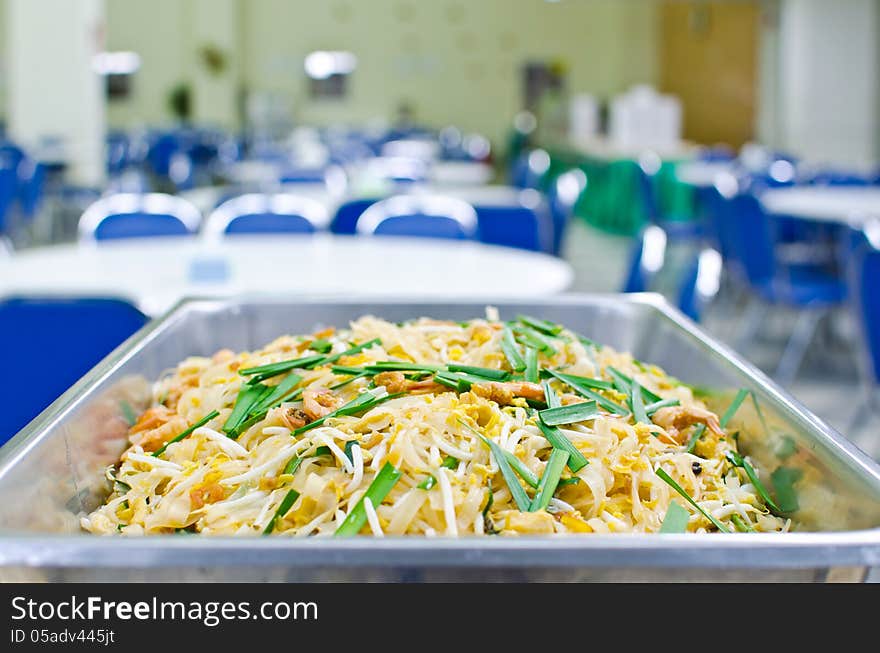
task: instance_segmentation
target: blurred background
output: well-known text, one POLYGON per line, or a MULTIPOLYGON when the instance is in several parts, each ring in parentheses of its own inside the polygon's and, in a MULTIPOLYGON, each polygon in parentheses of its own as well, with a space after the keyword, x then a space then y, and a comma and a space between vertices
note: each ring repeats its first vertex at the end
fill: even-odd
POLYGON ((880 251, 880 4, 875 0, 359 0, 0 0, 0 354, 16 375, 3 383, 29 388, 0 421, 2 443, 147 319, 160 315, 182 296, 265 292, 523 298, 566 292, 659 292, 710 333, 739 351, 870 454, 880 458, 880 251))

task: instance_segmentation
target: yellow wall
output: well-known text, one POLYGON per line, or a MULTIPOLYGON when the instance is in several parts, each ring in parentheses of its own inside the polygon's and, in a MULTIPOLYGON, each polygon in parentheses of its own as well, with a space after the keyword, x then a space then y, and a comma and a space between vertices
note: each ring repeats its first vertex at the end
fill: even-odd
MULTIPOLYGON (((555 3, 533 0, 230 0, 236 7, 237 36, 232 54, 236 65, 227 74, 237 87, 238 77, 248 90, 277 93, 299 121, 322 124, 338 121, 360 123, 373 119, 389 119, 402 98, 415 105, 418 120, 434 125, 453 124, 500 139, 520 103, 520 65, 528 59, 559 58, 569 65, 569 90, 607 97, 639 82, 656 80, 657 6, 648 0, 565 0, 555 3), (302 65, 304 54, 316 49, 348 49, 359 57, 359 67, 352 79, 349 97, 343 101, 310 101, 302 65)), ((215 26, 221 40, 228 40, 228 2, 214 14, 197 9, 195 0, 107 0, 108 48, 138 50, 144 59, 133 100, 112 104, 107 117, 112 126, 168 122, 167 94, 176 82, 201 74, 194 53, 215 26)), ((235 121, 235 107, 232 101, 227 109, 212 108, 211 116, 223 122, 235 121)))

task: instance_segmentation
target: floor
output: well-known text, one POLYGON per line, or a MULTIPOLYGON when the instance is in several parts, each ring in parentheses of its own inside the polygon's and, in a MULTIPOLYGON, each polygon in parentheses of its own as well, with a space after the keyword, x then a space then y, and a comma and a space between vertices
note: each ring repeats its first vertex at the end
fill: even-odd
MULTIPOLYGON (((795 381, 786 388, 796 399, 871 456, 880 461, 880 414, 869 415, 859 428, 849 429, 855 411, 862 400, 856 354, 852 345, 857 340, 847 314, 837 314, 819 334, 805 357, 795 381)), ((576 221, 570 227, 564 257, 574 266, 575 276, 572 292, 616 292, 620 290, 627 271, 631 240, 599 232, 580 221, 576 221)), ((777 311, 768 312, 759 337, 739 353, 772 377, 796 316, 777 311)), ((729 345, 734 343, 744 308, 734 304, 722 294, 722 300, 710 307, 701 326, 713 336, 729 345)))

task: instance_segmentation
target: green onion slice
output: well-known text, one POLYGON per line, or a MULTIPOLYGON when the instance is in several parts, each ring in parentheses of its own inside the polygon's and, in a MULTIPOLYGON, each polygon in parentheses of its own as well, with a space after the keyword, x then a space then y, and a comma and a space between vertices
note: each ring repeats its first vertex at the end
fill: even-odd
POLYGON ((326 354, 332 349, 333 343, 326 339, 318 339, 313 341, 309 346, 309 349, 319 352, 321 354, 326 354))
POLYGON ((645 410, 646 414, 650 417, 657 411, 662 408, 667 407, 676 406, 680 405, 680 401, 677 399, 662 399, 662 400, 649 404, 645 406, 645 410))
POLYGON ((558 395, 552 387, 549 380, 545 378, 542 383, 546 404, 549 410, 561 407, 561 401, 558 395))
POLYGON ((765 487, 758 477, 756 472, 752 466, 738 453, 734 451, 728 451, 726 455, 729 462, 736 467, 744 469, 749 479, 767 505, 776 511, 780 511, 779 507, 770 496, 765 487))
POLYGON ((373 480, 367 490, 335 532, 335 536, 350 536, 358 534, 368 520, 364 506, 364 499, 369 498, 374 507, 378 508, 403 474, 387 461, 373 480))
POLYGON ((352 347, 342 352, 326 357, 324 364, 331 364, 344 357, 353 355, 377 345, 382 345, 380 338, 376 338, 352 347))
POLYGON ((260 400, 249 412, 256 413, 266 411, 282 403, 287 399, 291 398, 289 395, 295 394, 294 389, 302 379, 302 377, 293 372, 287 376, 276 386, 272 390, 265 398, 260 400))
POLYGON ((553 448, 550 457, 541 478, 538 490, 530 505, 529 511, 534 512, 546 509, 556 490, 562 472, 568 462, 570 452, 560 449, 553 448))
POLYGON ((523 372, 527 366, 520 353, 512 333, 509 327, 505 326, 502 333, 501 346, 503 352, 513 370, 517 372, 523 372))
POLYGON ((687 527, 690 515, 686 509, 674 502, 671 501, 659 531, 661 533, 683 533, 687 532, 687 527))
POLYGON ((675 480, 671 478, 665 470, 658 468, 654 473, 669 485, 680 495, 694 507, 716 527, 720 532, 729 533, 729 529, 701 507, 694 500, 675 480))
POLYGON ((297 436, 307 431, 322 425, 330 418, 352 415, 369 410, 378 405, 384 402, 398 397, 406 393, 399 393, 389 394, 379 398, 369 392, 364 392, 358 396, 331 413, 299 428, 292 432, 292 436, 297 436))
POLYGON ((365 370, 371 372, 396 371, 411 371, 436 372, 442 370, 441 366, 435 365, 411 363, 406 361, 381 361, 364 366, 365 370))
POLYGON ((539 332, 529 327, 515 325, 511 327, 515 339, 523 343, 524 345, 531 346, 549 355, 555 354, 556 350, 546 337, 539 332))
POLYGON ((799 508, 799 504, 797 492, 794 486, 802 477, 804 473, 800 469, 788 467, 778 467, 771 475, 771 481, 774 487, 780 512, 785 513, 789 513, 796 512, 799 508))
POLYGON ((587 377, 567 374, 550 369, 543 369, 542 373, 552 376, 575 389, 582 387, 590 389, 610 390, 615 388, 614 384, 610 382, 598 379, 594 379, 587 377))
POLYGON ((695 428, 693 433, 691 437, 688 442, 686 450, 689 453, 693 453, 694 450, 698 441, 702 436, 706 429, 707 428, 705 424, 701 423, 695 428))
POLYGON ((217 410, 213 410, 187 429, 167 442, 151 455, 155 457, 160 456, 167 448, 170 444, 178 442, 192 434, 197 429, 205 425, 220 414, 217 410))
POLYGON ((272 388, 260 384, 250 385, 245 384, 241 388, 237 397, 232 411, 221 429, 229 436, 254 412, 254 410, 262 401, 266 397, 273 392, 272 388))
POLYGON ((558 336, 563 330, 563 326, 549 321, 540 319, 525 315, 518 315, 517 320, 526 326, 550 336, 558 336))
POLYGON ((756 532, 753 528, 743 520, 739 514, 733 514, 731 517, 731 521, 739 532, 756 532))
POLYGON ((646 412, 643 399, 641 386, 638 381, 634 379, 630 387, 630 396, 629 398, 635 423, 651 424, 650 420, 646 412))
POLYGON ((126 401, 122 400, 119 404, 120 410, 122 413, 124 419, 129 426, 133 426, 137 421, 137 416, 134 411, 131 405, 126 401))
POLYGON ((477 433, 480 438, 490 449, 498 465, 504 479, 519 510, 523 512, 529 511, 531 501, 518 479, 510 465, 501 447, 481 434, 477 433))
MULTIPOLYGON (((619 381, 627 389, 622 391, 625 394, 629 394, 629 386, 633 384, 633 379, 610 365, 606 369, 611 376, 619 381)), ((644 400, 651 402, 658 402, 663 398, 643 386, 641 388, 644 400)))
POLYGON ((529 382, 536 383, 539 381, 538 372, 538 350, 528 345, 525 350, 525 361, 526 365, 525 374, 525 380, 529 382))
POLYGON ((502 450, 505 457, 513 470, 529 485, 534 488, 538 488, 540 480, 532 471, 525 466, 523 462, 518 459, 513 453, 507 450, 502 450))
POLYGON ((442 461, 440 466, 444 468, 451 469, 456 469, 459 464, 459 460, 452 456, 446 456, 442 461))
POLYGON ((309 369, 324 361, 325 357, 322 355, 311 355, 313 356, 304 357, 261 366, 243 369, 238 372, 244 376, 253 376, 247 383, 252 385, 294 369, 309 369))
POLYGON ((734 415, 745 399, 750 393, 750 391, 746 389, 740 389, 732 402, 726 411, 720 419, 720 424, 723 429, 727 424, 734 415))
POLYGON ((568 452, 571 455, 567 461, 567 465, 572 472, 576 472, 585 466, 590 463, 584 456, 562 432, 557 427, 548 425, 544 423, 539 414, 537 424, 543 435, 555 449, 561 449, 568 452))
POLYGON ((275 513, 265 528, 263 532, 264 535, 268 535, 274 531, 277 520, 283 518, 291 508, 300 495, 296 490, 292 489, 287 492, 275 513))
POLYGON ((599 415, 599 410, 595 401, 584 402, 551 408, 539 411, 540 417, 544 424, 551 426, 576 423, 592 419, 599 415))
POLYGON ((458 372, 467 374, 476 377, 481 377, 488 380, 502 381, 506 380, 510 377, 510 373, 504 370, 473 366, 450 363, 446 367, 451 372, 458 372))
POLYGON ((437 483, 436 478, 432 475, 428 475, 424 480, 420 482, 417 486, 418 489, 430 490, 437 483))

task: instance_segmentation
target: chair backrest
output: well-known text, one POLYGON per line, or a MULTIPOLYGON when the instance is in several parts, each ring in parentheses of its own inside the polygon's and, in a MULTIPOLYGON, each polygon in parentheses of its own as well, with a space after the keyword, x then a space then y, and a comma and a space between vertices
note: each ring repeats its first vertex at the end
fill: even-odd
POLYGON ((580 169, 575 168, 559 175, 550 187, 548 194, 550 213, 553 220, 553 232, 552 253, 559 255, 561 251, 564 238, 567 227, 574 213, 575 207, 580 200, 588 185, 587 175, 580 169))
POLYGON ((644 292, 649 290, 651 282, 664 266, 666 254, 667 236, 663 229, 655 225, 649 225, 643 229, 640 235, 635 239, 631 252, 630 261, 622 292, 630 293, 635 292, 644 292))
POLYGON ((81 243, 112 239, 164 236, 184 236, 193 234, 198 230, 201 220, 201 214, 195 206, 183 198, 159 193, 136 194, 132 193, 121 193, 101 198, 88 207, 80 219, 78 229, 81 243))
POLYGON ((748 281, 752 284, 758 284, 773 278, 776 269, 775 248, 775 238, 769 219, 756 195, 750 192, 742 192, 732 198, 730 207, 731 213, 727 227, 730 231, 730 240, 731 254, 741 267, 748 281))
POLYGON ((6 405, 0 416, 0 444, 15 434, 99 361, 146 323, 147 317, 124 300, 101 298, 10 298, 0 301, 0 353, 5 365, 15 372, 3 386, 6 405))
POLYGON ((331 232, 339 234, 355 234, 358 220, 365 210, 381 199, 377 197, 352 200, 344 203, 339 206, 336 212, 331 225, 331 232))
POLYGON ((314 199, 287 193, 269 194, 251 193, 229 199, 216 208, 207 219, 204 231, 205 236, 209 238, 235 234, 284 233, 310 233, 328 228, 329 222, 329 215, 325 205, 314 199))
POLYGON ((357 222, 357 233, 364 235, 388 235, 454 239, 471 239, 476 236, 478 223, 476 212, 471 205, 461 199, 435 195, 398 195, 375 203, 363 212, 357 222))

